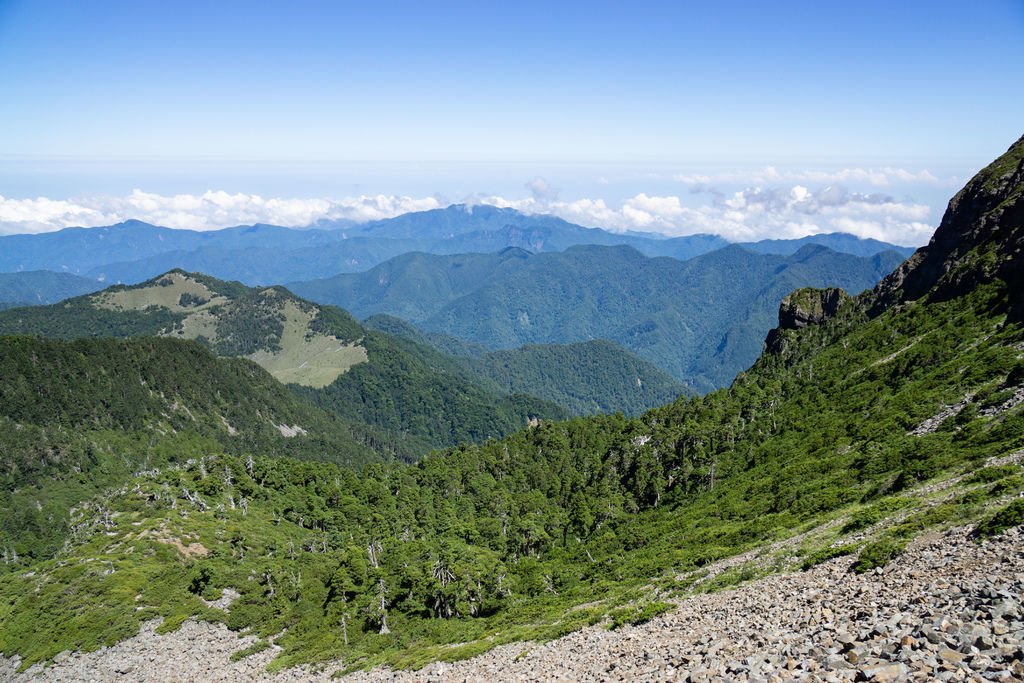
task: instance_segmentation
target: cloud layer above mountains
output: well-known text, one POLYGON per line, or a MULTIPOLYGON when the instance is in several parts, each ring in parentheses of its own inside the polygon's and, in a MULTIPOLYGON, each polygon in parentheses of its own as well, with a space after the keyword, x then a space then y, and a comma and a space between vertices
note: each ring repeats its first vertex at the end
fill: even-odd
POLYGON ((363 222, 391 217, 405 213, 439 208, 442 204, 434 197, 418 199, 396 196, 363 196, 338 200, 310 198, 266 198, 259 195, 218 191, 208 191, 200 195, 187 194, 163 195, 137 190, 124 197, 99 196, 67 200, 56 200, 45 198, 13 199, 0 196, 0 234, 46 232, 68 227, 94 227, 134 219, 170 228, 198 230, 210 230, 239 225, 262 223, 293 227, 304 227, 321 220, 347 220, 363 222))
POLYGON ((630 230, 659 233, 674 236, 702 233, 718 234, 732 241, 750 241, 768 238, 795 238, 826 232, 841 232, 907 245, 923 245, 934 230, 931 207, 922 204, 898 201, 888 195, 855 193, 833 185, 815 193, 800 184, 788 188, 751 188, 728 194, 707 190, 711 200, 694 206, 685 205, 680 196, 650 196, 641 192, 614 208, 601 199, 584 199, 568 202, 539 200, 535 197, 519 200, 509 200, 499 197, 477 198, 479 203, 512 208, 528 213, 551 213, 576 223, 619 231, 630 230))
MULTIPOLYGON (((899 199, 879 191, 897 185, 937 186, 955 185, 956 179, 942 180, 927 171, 912 172, 901 169, 848 169, 837 171, 786 171, 770 167, 751 172, 672 176, 676 192, 638 193, 616 202, 597 197, 564 200, 549 182, 540 176, 525 184, 526 198, 485 195, 457 198, 452 201, 512 208, 528 213, 551 213, 578 224, 616 231, 644 231, 674 236, 701 233, 717 234, 734 241, 800 237, 812 234, 840 231, 906 245, 918 245, 926 242, 939 218, 933 207, 908 198, 899 199), (871 191, 864 192, 847 189, 848 185, 871 191)), ((0 197, 0 234, 46 232, 74 226, 93 227, 133 219, 173 228, 205 230, 259 222, 300 228, 322 220, 362 222, 442 207, 450 202, 437 196, 364 195, 339 199, 266 197, 254 194, 208 191, 202 194, 157 194, 136 189, 126 196, 94 196, 69 199, 34 198, 22 199, 0 197)))

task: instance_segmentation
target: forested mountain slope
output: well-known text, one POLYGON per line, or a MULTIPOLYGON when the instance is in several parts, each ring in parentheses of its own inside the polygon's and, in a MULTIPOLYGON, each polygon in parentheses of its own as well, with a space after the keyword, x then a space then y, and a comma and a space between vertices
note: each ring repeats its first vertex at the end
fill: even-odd
POLYGON ((245 357, 266 368, 274 377, 353 422, 373 427, 373 448, 399 458, 412 459, 436 447, 500 436, 523 427, 531 417, 561 417, 569 414, 554 404, 529 396, 511 396, 479 378, 455 361, 427 347, 361 327, 348 313, 332 307, 322 307, 303 300, 280 287, 255 288, 176 270, 139 285, 112 287, 98 293, 47 306, 14 309, 0 313, 0 334, 29 334, 62 339, 103 336, 126 337, 163 336, 198 340, 220 356, 245 357))
POLYGON ((426 332, 401 319, 379 313, 363 322, 365 326, 409 339, 461 358, 461 364, 478 376, 492 382, 503 391, 533 395, 554 402, 576 415, 622 412, 628 415, 636 415, 650 408, 665 404, 688 392, 686 386, 662 370, 614 342, 598 340, 561 345, 528 345, 513 349, 491 351, 481 345, 466 342, 442 333, 426 332))
POLYGON ((292 289, 308 299, 344 307, 360 318, 384 312, 410 321, 422 328, 493 348, 512 348, 526 344, 561 344, 596 339, 611 339, 700 392, 723 386, 755 360, 783 295, 798 287, 832 285, 856 292, 871 287, 902 260, 894 251, 867 258, 834 252, 824 247, 806 246, 790 256, 755 253, 734 245, 684 262, 669 258, 649 258, 629 247, 580 246, 556 253, 533 254, 521 249, 508 249, 495 254, 462 254, 454 256, 407 254, 384 263, 364 273, 339 275, 325 280, 289 284, 292 289))
POLYGON ((514 349, 494 351, 466 360, 467 365, 480 375, 489 378, 504 391, 526 393, 540 397, 565 407, 575 415, 620 412, 630 415, 637 415, 652 407, 665 404, 689 393, 687 387, 664 371, 613 342, 604 339, 560 345, 552 344, 528 345, 514 349))
POLYGON ((1018 451, 1024 446, 1024 329, 1019 318, 1019 277, 1024 138, 955 197, 929 247, 871 292, 852 298, 834 291, 797 291, 784 305, 770 351, 728 389, 674 403, 636 418, 602 417, 543 423, 505 438, 435 453, 412 465, 375 465, 360 473, 333 465, 210 453, 196 462, 145 473, 79 510, 66 548, 52 559, 9 561, 0 582, 0 651, 23 656, 23 667, 67 649, 93 649, 133 634, 141 621, 163 615, 163 629, 173 629, 190 615, 223 622, 283 648, 272 667, 332 659, 337 667, 412 666, 436 658, 463 658, 511 640, 559 635, 606 618, 614 625, 643 621, 669 607, 664 601, 693 590, 713 590, 766 570, 849 554, 852 569, 866 572, 897 556, 909 538, 933 528, 981 520, 979 535, 1024 522, 1019 496, 1024 486, 1018 451), (714 576, 700 574, 710 561, 759 547, 765 561, 714 576), (232 594, 230 612, 209 601, 232 594), (249 502, 246 511, 229 506, 243 492, 249 502))
POLYGON ((0 337, 0 454, 4 475, 0 499, 0 521, 6 552, 26 558, 43 558, 57 549, 70 529, 69 508, 107 488, 119 485, 136 473, 216 452, 312 459, 355 465, 382 460, 386 456, 370 447, 375 437, 366 427, 351 424, 297 397, 256 364, 244 359, 218 359, 199 343, 170 339, 86 339, 63 341, 21 337, 0 337))

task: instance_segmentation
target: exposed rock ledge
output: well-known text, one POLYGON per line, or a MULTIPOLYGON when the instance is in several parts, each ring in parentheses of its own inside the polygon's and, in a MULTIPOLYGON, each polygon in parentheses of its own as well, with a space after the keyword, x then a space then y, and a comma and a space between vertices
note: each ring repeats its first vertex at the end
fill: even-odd
MULTIPOLYGON (((418 681, 685 680, 839 681, 868 680, 1024 680, 1024 536, 1018 528, 986 543, 974 543, 962 529, 918 539, 903 556, 883 570, 861 576, 848 573, 849 558, 837 558, 803 573, 771 576, 737 589, 687 599, 678 609, 641 626, 609 631, 594 626, 552 642, 508 644, 474 659, 452 664, 437 663, 415 673, 379 670, 354 674, 348 681, 414 680, 418 681)), ((263 669, 276 652, 271 649, 232 663, 229 654, 250 644, 253 638, 239 638, 222 626, 189 622, 172 635, 156 636, 150 623, 134 638, 98 653, 63 655, 49 668, 15 675, 13 661, 0 659, 0 680, 18 681, 289 681, 328 680, 336 665, 317 672, 303 668, 267 676, 263 669)))
POLYGON ((798 329, 813 324, 820 324, 830 318, 835 316, 841 306, 851 298, 841 288, 803 288, 795 291, 785 297, 780 304, 779 319, 779 327, 783 329, 798 329))
POLYGON ((769 331, 765 344, 766 349, 769 353, 780 354, 785 350, 787 331, 801 329, 810 325, 818 325, 835 316, 841 307, 850 300, 850 296, 840 288, 808 288, 797 289, 785 297, 780 304, 778 318, 779 322, 778 327, 769 331))

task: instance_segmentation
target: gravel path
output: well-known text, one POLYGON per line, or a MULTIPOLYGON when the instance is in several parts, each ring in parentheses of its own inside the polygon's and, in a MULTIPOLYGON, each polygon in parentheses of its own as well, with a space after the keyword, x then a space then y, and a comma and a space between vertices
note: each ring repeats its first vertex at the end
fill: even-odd
MULTIPOLYGON (((763 681, 1024 680, 1024 536, 1019 528, 985 544, 971 541, 963 529, 918 539, 903 556, 883 570, 861 576, 846 572, 851 558, 838 558, 801 573, 770 576, 737 589, 688 598, 679 608, 646 624, 612 631, 594 626, 552 642, 508 644, 471 660, 450 664, 436 663, 418 672, 395 672, 380 669, 344 678, 348 681, 763 681)), ((0 660, 0 681, 276 681, 329 680, 337 665, 315 672, 304 668, 267 676, 263 669, 276 653, 274 648, 232 663, 229 654, 250 644, 253 638, 239 638, 222 626, 189 621, 176 633, 159 637, 150 623, 134 638, 95 654, 63 654, 50 668, 15 674, 11 660, 0 660)))

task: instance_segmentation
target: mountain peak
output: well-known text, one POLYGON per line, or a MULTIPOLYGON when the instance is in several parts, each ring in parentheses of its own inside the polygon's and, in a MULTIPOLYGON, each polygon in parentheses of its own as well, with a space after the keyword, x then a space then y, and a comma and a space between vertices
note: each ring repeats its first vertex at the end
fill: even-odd
POLYGON ((835 251, 824 245, 815 243, 809 243, 804 245, 803 245, 793 254, 791 258, 797 261, 803 261, 823 253, 835 253, 835 251))
POLYGON ((165 231, 170 229, 147 222, 132 218, 108 226, 104 226, 85 228, 69 228, 73 230, 87 230, 91 231, 98 230, 109 232, 142 230, 157 231, 165 231))
MULTIPOLYGON (((936 300, 952 298, 981 284, 1001 278, 1016 292, 1024 285, 1024 276, 1017 265, 1024 243, 1024 136, 1001 156, 979 172, 951 200, 940 224, 928 245, 918 250, 899 268, 876 287, 871 312, 876 315, 892 305, 918 299, 929 293, 936 300)), ((1021 304, 1010 302, 1019 318, 1021 304)))
POLYGON ((459 212, 470 214, 477 212, 482 212, 490 215, 494 214, 521 215, 518 210, 508 207, 500 207, 490 204, 476 203, 474 204, 468 203, 449 204, 443 211, 454 213, 459 212))

